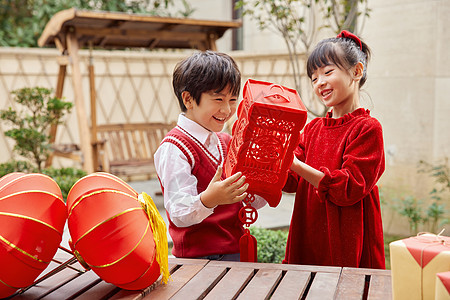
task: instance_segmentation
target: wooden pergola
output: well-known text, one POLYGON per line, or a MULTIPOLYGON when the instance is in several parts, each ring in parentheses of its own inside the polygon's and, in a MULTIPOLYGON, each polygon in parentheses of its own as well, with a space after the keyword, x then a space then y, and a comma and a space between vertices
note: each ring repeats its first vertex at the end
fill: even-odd
MULTIPOLYGON (((38 41, 40 47, 56 47, 61 53, 57 60, 59 67, 55 96, 62 97, 67 66, 71 65, 75 109, 79 128, 80 146, 83 157, 83 169, 89 173, 94 172, 97 168, 98 161, 97 156, 96 107, 94 69, 91 58, 89 64, 89 69, 91 124, 89 128, 85 107, 78 50, 83 47, 107 49, 145 48, 149 49, 168 48, 209 50, 216 50, 216 41, 229 29, 238 28, 243 24, 239 21, 217 21, 160 17, 140 14, 78 10, 73 8, 66 10, 60 11, 51 18, 38 41)), ((56 134, 56 125, 51 130, 51 136, 54 140, 56 134)))

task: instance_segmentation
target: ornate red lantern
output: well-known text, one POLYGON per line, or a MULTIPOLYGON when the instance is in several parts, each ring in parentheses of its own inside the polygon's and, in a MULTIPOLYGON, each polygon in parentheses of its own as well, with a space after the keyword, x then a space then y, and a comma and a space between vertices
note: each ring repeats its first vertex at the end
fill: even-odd
POLYGON ((10 296, 17 290, 30 285, 48 265, 54 256, 61 241, 67 214, 65 205, 63 201, 60 188, 54 180, 48 176, 40 174, 11 173, 0 178, 0 298, 10 296))
POLYGON ((70 244, 76 256, 82 264, 90 268, 102 279, 124 289, 134 290, 146 288, 158 279, 159 275, 163 274, 163 281, 167 282, 168 275, 167 238, 165 224, 149 196, 145 193, 139 194, 120 178, 107 173, 94 173, 80 179, 70 190, 67 201, 68 217, 68 225, 71 238, 70 244))
POLYGON ((244 85, 243 94, 243 99, 240 103, 237 114, 238 119, 234 124, 232 131, 232 137, 224 167, 225 172, 227 176, 240 171, 246 176, 246 183, 250 183, 247 193, 260 195, 265 198, 271 207, 276 207, 281 199, 282 189, 287 178, 287 172, 293 160, 293 151, 298 144, 300 133, 307 120, 307 111, 296 90, 267 82, 249 79, 244 85))
MULTIPOLYGON (((246 227, 255 222, 257 217, 257 211, 251 205, 255 195, 261 195, 271 207, 276 207, 281 200, 282 190, 287 178, 287 172, 293 160, 294 150, 298 143, 301 131, 307 121, 307 111, 296 90, 285 87, 277 84, 249 79, 244 85, 243 94, 243 99, 239 105, 237 115, 238 119, 233 126, 232 137, 224 165, 224 172, 228 176, 240 171, 244 174, 249 185, 247 191, 249 195, 244 201, 245 205, 240 212, 239 217, 246 227)), ((256 240, 247 230, 241 241, 241 261, 256 261, 256 240)))

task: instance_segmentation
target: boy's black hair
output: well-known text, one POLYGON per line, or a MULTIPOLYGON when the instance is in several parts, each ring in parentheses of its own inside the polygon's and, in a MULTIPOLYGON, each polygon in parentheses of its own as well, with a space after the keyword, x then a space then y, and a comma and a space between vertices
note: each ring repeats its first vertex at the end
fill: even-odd
POLYGON ((184 91, 188 91, 198 105, 202 93, 210 91, 219 92, 228 86, 232 94, 238 96, 240 91, 241 79, 241 75, 236 63, 229 55, 208 50, 204 52, 197 52, 177 64, 173 73, 173 81, 172 81, 174 92, 179 102, 180 108, 184 113, 187 109, 183 103, 182 94, 184 91))
POLYGON ((315 70, 321 67, 332 64, 344 70, 348 70, 359 62, 363 63, 363 75, 359 83, 359 87, 362 87, 367 79, 367 64, 370 58, 371 52, 370 48, 361 40, 362 49, 360 49, 359 45, 349 38, 337 37, 339 38, 331 38, 325 39, 319 42, 308 58, 307 63, 307 74, 310 79, 315 70))

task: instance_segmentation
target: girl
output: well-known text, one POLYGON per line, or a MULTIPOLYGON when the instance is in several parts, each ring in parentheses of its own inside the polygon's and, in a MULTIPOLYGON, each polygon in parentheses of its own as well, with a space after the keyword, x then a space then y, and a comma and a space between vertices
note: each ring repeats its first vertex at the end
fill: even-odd
POLYGON ((307 61, 307 72, 312 81, 314 92, 331 110, 325 118, 316 118, 306 125, 302 134, 285 188, 286 192, 297 192, 289 233, 284 263, 374 268, 385 268, 383 235, 378 188, 376 184, 385 169, 382 130, 380 123, 370 115, 370 111, 361 107, 359 99, 359 91, 367 79, 367 63, 370 57, 370 49, 358 37, 347 31, 343 31, 335 38, 326 39, 318 43, 307 61))

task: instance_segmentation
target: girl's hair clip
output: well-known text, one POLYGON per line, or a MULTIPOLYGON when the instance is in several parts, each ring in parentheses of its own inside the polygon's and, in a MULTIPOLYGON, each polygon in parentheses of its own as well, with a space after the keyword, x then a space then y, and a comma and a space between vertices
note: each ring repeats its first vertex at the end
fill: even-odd
POLYGON ((360 39, 354 34, 346 30, 342 30, 340 34, 337 35, 337 38, 348 38, 353 40, 358 45, 359 45, 360 50, 362 50, 362 43, 360 39))

